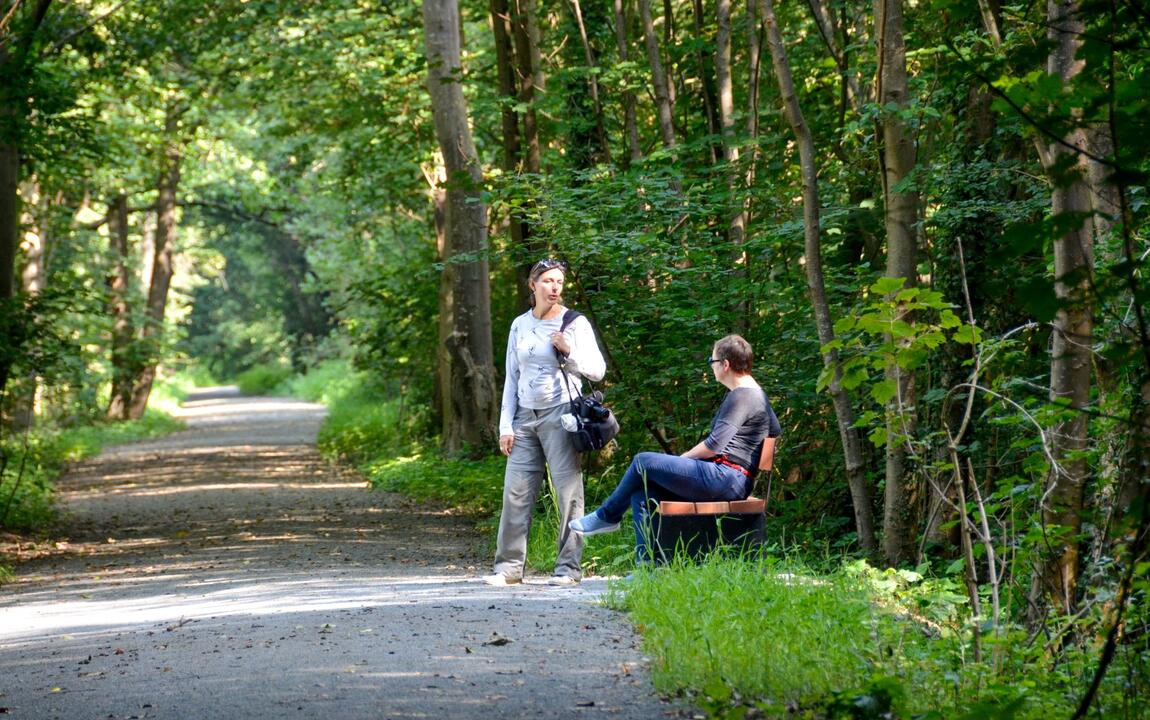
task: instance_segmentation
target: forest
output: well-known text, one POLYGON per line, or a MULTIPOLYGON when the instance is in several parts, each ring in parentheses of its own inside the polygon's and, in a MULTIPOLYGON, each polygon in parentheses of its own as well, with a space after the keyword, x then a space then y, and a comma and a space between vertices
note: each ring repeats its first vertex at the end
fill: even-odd
MULTIPOLYGON (((739 332, 756 348, 755 372, 784 425, 776 471, 761 482, 773 551, 820 571, 862 566, 917 605, 936 632, 955 638, 948 712, 925 716, 907 679, 903 696, 878 683, 863 692, 909 708, 898 717, 1146 717, 1140 697, 1150 690, 1150 321, 1149 317, 1150 7, 1142 0, 804 0, 611 0, 3 0, 0 12, 0 529, 33 534, 50 523, 51 478, 36 469, 59 461, 61 432, 144 422, 174 387, 237 381, 254 393, 310 386, 333 407, 322 441, 331 456, 392 478, 396 457, 456 468, 467 483, 497 488, 503 476, 495 440, 507 327, 527 306, 527 270, 541 257, 570 264, 565 301, 592 320, 608 361, 603 390, 624 428, 616 447, 588 459, 587 500, 605 495, 635 451, 683 452, 699 440, 721 395, 703 366, 714 339, 739 332)), ((891 717, 842 709, 838 694, 819 717, 891 717)), ((713 691, 719 705, 750 707, 753 700, 713 691)))

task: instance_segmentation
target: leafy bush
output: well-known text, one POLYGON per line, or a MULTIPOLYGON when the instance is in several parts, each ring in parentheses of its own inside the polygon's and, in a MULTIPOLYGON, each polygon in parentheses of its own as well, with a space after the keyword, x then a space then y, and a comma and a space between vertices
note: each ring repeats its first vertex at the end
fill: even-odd
POLYGON ((305 374, 292 376, 283 386, 287 393, 294 397, 331 406, 336 405, 345 398, 356 393, 364 386, 369 384, 368 374, 353 369, 348 361, 341 359, 334 359, 325 361, 310 369, 305 374))
POLYGON ((290 368, 277 364, 265 364, 255 366, 241 373, 237 378, 236 382, 241 392, 247 395, 259 395, 270 394, 277 391, 279 387, 289 379, 292 374, 290 368))

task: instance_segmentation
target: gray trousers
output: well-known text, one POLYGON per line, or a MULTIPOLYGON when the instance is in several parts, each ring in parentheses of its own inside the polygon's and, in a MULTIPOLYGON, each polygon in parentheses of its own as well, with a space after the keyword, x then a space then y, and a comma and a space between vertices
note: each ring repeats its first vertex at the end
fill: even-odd
POLYGON ((559 418, 569 407, 564 403, 553 408, 538 410, 519 408, 513 421, 514 443, 506 468, 494 571, 508 577, 521 578, 524 572, 528 539, 535 504, 549 469, 559 517, 558 555, 554 573, 581 579, 582 536, 571 531, 567 523, 584 515, 584 491, 580 456, 574 449, 568 434, 560 424, 559 418))

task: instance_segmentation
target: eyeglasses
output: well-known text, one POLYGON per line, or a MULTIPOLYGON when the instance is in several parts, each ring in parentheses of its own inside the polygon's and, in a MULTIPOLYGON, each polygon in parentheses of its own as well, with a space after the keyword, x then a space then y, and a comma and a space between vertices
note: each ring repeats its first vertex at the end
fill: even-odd
POLYGON ((708 367, 709 366, 715 363, 723 362, 725 360, 723 359, 719 359, 711 358, 707 360, 708 367))
POLYGON ((566 274, 568 267, 567 262, 551 258, 546 258, 536 263, 532 268, 530 274, 534 276, 553 269, 560 269, 566 274))

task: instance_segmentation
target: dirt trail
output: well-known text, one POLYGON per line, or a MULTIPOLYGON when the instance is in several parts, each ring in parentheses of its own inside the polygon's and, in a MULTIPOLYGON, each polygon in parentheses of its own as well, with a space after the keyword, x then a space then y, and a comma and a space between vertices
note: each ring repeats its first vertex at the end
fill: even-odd
POLYGON ((552 588, 539 581, 510 589, 484 587, 476 578, 488 570, 487 544, 464 519, 368 488, 361 478, 323 463, 313 447, 323 408, 285 399, 241 398, 229 389, 194 395, 181 411, 189 429, 160 440, 119 446, 75 468, 58 484, 68 533, 52 553, 19 565, 15 582, 0 588, 0 715, 41 720, 52 718, 326 718, 650 718, 682 716, 690 711, 654 696, 636 636, 622 617, 597 605, 606 583, 592 579, 574 588, 552 588))

